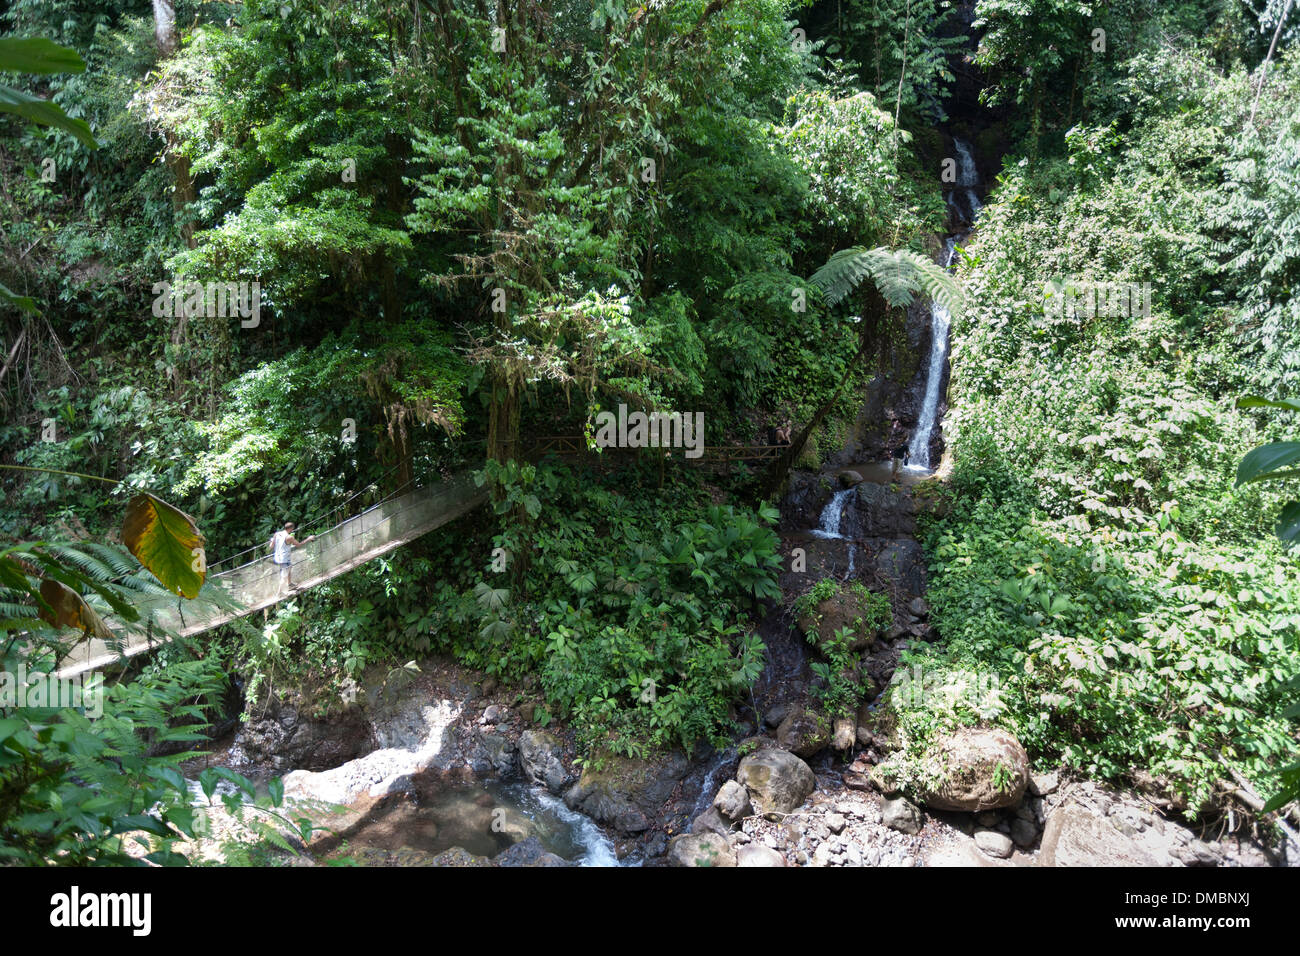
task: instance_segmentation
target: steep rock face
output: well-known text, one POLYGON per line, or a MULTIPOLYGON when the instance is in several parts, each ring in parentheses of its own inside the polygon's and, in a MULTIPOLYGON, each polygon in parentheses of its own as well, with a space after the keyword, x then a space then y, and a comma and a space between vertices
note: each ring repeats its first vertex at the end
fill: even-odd
POLYGON ((862 396, 862 403, 842 447, 827 459, 826 468, 837 469, 854 463, 886 460, 895 451, 904 448, 917 423, 925 384, 925 357, 929 354, 931 337, 928 306, 918 301, 907 309, 901 334, 883 339, 880 349, 872 359, 876 373, 867 385, 862 396))
POLYGON ((240 734, 240 742, 246 754, 255 762, 266 763, 278 770, 294 767, 309 770, 327 770, 341 765, 375 748, 376 741, 369 722, 360 708, 349 708, 344 714, 325 720, 310 719, 293 706, 284 705, 275 708, 246 724, 240 734))

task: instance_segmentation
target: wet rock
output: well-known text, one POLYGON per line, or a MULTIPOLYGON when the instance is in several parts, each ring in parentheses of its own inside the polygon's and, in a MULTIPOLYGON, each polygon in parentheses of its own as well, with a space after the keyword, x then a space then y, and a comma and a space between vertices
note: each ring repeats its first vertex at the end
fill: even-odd
POLYGON ((524 731, 519 740, 519 761, 524 775, 532 784, 544 786, 554 794, 560 793, 570 777, 562 762, 563 746, 557 737, 543 730, 524 731))
POLYGON ((813 472, 799 471, 791 474, 787 491, 782 500, 780 507, 781 518, 779 528, 783 531, 797 531, 818 526, 821 512, 832 497, 834 490, 829 481, 822 475, 813 472))
POLYGON ((668 852, 668 862, 671 866, 682 867, 736 867, 738 858, 729 843, 725 838, 715 833, 687 834, 676 837, 670 842, 668 852))
POLYGON ((752 843, 740 848, 736 854, 736 867, 785 867, 786 863, 783 855, 774 849, 760 844, 752 843))
POLYGON ((918 596, 925 592, 927 571, 924 551, 918 542, 909 537, 882 541, 878 548, 872 547, 877 571, 886 581, 891 582, 903 596, 918 596))
POLYGON ((735 779, 746 788, 756 811, 770 820, 778 820, 802 804, 816 788, 815 775, 805 762, 790 752, 781 749, 771 748, 750 755, 741 760, 735 779))
POLYGON ((495 724, 500 721, 505 714, 504 709, 495 704, 491 704, 484 710, 482 719, 484 723, 491 724, 495 724))
POLYGON ((651 825, 646 815, 640 809, 632 808, 621 812, 614 820, 614 826, 620 830, 630 833, 640 833, 649 829, 651 825))
POLYGON ((852 497, 852 508, 846 517, 850 516, 850 537, 863 538, 901 538, 914 535, 917 530, 914 506, 910 492, 888 485, 868 482, 857 485, 855 493, 852 497))
POLYGON ((776 735, 779 747, 803 758, 811 757, 827 746, 830 741, 829 726, 825 718, 817 713, 794 707, 781 723, 776 735))
POLYGON ((893 799, 885 799, 882 804, 882 823, 889 828, 906 834, 913 835, 919 832, 924 825, 924 815, 920 808, 905 798, 900 797, 893 799))
POLYGON ((1006 859, 1013 853, 1013 845, 1011 839, 1005 835, 995 830, 979 829, 974 834, 975 843, 983 853, 998 859, 1006 859))
POLYGON ((732 823, 736 823, 750 815, 753 811, 748 792, 745 787, 733 780, 728 780, 720 789, 713 802, 713 807, 717 809, 722 818, 732 823))
POLYGON ((384 713, 371 724, 381 747, 329 770, 314 772, 297 769, 284 777, 286 795, 295 799, 313 799, 336 804, 351 804, 363 795, 378 796, 412 790, 412 777, 427 770, 446 771, 458 763, 460 757, 452 732, 461 708, 451 700, 428 702, 409 700, 384 713))
POLYGON ((932 786, 923 793, 923 802, 933 809, 975 812, 1017 805, 1021 801, 1029 780, 1028 757, 1018 740, 1006 731, 986 728, 964 728, 940 741, 935 751, 928 759, 930 764, 928 776, 942 781, 936 786, 932 786))
POLYGON ((908 609, 911 614, 918 619, 928 617, 929 613, 929 605, 923 598, 917 597, 908 603, 908 609))
POLYGON ((770 707, 764 717, 764 722, 770 727, 775 728, 779 726, 791 709, 790 704, 786 702, 778 702, 770 707))
POLYGON ((590 766, 584 769, 579 779, 563 796, 568 807, 590 816, 599 823, 622 828, 620 822, 639 821, 642 817, 649 819, 657 815, 689 768, 689 761, 684 754, 670 753, 652 760, 639 760, 617 757, 609 757, 598 770, 590 766))
POLYGON ((361 706, 349 706, 342 713, 318 720, 305 718, 296 708, 285 704, 274 708, 244 725, 237 738, 239 745, 251 761, 281 769, 290 768, 313 771, 321 771, 337 767, 374 749, 377 741, 361 706))
POLYGON ((536 867, 571 866, 572 864, 555 854, 547 851, 536 836, 530 836, 492 858, 493 865, 501 867, 536 867))
POLYGON ((479 773, 494 772, 503 777, 511 775, 515 771, 516 748, 513 742, 499 734, 488 733, 479 735, 476 746, 468 759, 471 769, 479 773))
POLYGON ((853 470, 846 470, 839 473, 838 478, 842 487, 852 487, 861 484, 864 480, 861 474, 853 470))

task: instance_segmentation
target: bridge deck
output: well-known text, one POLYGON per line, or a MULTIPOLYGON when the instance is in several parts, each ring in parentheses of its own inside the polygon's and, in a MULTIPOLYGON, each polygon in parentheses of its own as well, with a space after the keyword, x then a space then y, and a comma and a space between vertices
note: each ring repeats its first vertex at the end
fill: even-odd
MULTIPOLYGON (((451 521, 486 501, 487 491, 475 487, 467 474, 440 485, 416 489, 378 504, 358 515, 348 519, 294 551, 293 582, 300 590, 314 587, 395 549, 451 521)), ((196 603, 181 602, 154 610, 152 617, 160 630, 191 636, 271 606, 294 595, 281 581, 280 570, 266 555, 223 573, 210 575, 196 603)), ((167 641, 167 637, 151 639, 137 628, 129 633, 121 621, 105 615, 106 625, 123 639, 124 646, 119 653, 98 638, 84 642, 62 661, 57 676, 69 677, 100 668, 147 651, 167 641)))
MULTIPOLYGON (((470 473, 463 473, 441 484, 417 489, 390 498, 318 535, 315 540, 294 551, 293 572, 295 591, 282 586, 280 569, 271 562, 269 555, 209 576, 195 603, 177 600, 143 610, 142 617, 152 621, 156 632, 192 636, 263 609, 345 573, 454 520, 487 500, 487 491, 475 486, 470 473)), ((97 637, 82 642, 61 662, 56 676, 67 678, 102 668, 156 648, 171 638, 164 636, 151 639, 140 623, 131 627, 108 614, 103 620, 120 640, 120 651, 97 637)), ((720 462, 773 460, 788 446, 713 446, 704 448, 702 458, 684 460, 720 462)), ((588 454, 583 436, 552 436, 536 440, 529 457, 539 457, 547 453, 569 456, 588 454)), ((673 458, 685 457, 683 448, 666 449, 673 458)))

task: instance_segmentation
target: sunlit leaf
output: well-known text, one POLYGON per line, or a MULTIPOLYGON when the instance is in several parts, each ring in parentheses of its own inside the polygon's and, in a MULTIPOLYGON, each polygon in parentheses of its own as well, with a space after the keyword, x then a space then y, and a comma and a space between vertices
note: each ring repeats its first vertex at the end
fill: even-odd
POLYGON ((147 492, 132 498, 122 528, 123 542, 135 557, 169 590, 190 599, 196 597, 206 577, 206 563, 195 558, 202 553, 204 539, 191 517, 147 492))

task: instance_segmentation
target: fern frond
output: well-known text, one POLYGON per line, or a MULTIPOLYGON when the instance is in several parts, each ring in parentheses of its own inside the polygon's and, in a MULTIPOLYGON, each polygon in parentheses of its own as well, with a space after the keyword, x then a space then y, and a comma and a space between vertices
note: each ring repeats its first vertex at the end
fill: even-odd
POLYGON ((808 281, 822 291, 827 302, 833 305, 839 302, 865 279, 869 279, 891 307, 902 308, 910 305, 918 294, 937 302, 956 318, 964 308, 965 302, 960 286, 951 274, 937 264, 907 249, 892 250, 884 248, 853 247, 835 253, 808 281))

